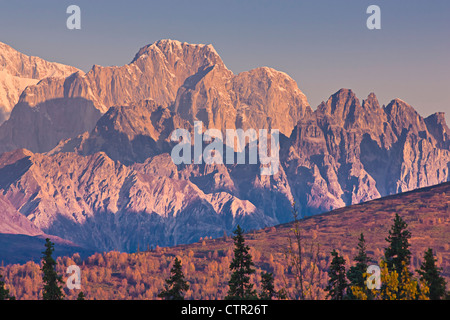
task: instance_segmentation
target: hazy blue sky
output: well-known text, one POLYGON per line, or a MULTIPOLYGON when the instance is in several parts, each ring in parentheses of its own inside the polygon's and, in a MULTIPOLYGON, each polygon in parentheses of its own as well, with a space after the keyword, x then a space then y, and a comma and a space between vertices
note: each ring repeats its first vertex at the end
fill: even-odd
POLYGON ((367 1, 363 0, 257 1, 240 0, 236 1, 193 0, 175 1, 78 1, 20 1, 0 0, 0 40, 29 55, 36 55, 48 60, 69 64, 87 71, 94 65, 122 65, 130 62, 140 47, 164 38, 175 39, 192 43, 212 43, 229 69, 236 73, 261 66, 269 66, 287 73, 296 80, 301 90, 306 94, 313 109, 340 88, 351 88, 363 100, 371 91, 377 94, 381 104, 386 104, 392 99, 398 97, 413 105, 424 117, 437 111, 445 111, 450 120, 450 0, 418 1, 413 0, 367 1), (381 6, 382 30, 369 31, 366 27, 366 8, 372 4, 381 6), (81 7, 82 30, 67 30, 66 25, 66 9, 71 3, 81 7))

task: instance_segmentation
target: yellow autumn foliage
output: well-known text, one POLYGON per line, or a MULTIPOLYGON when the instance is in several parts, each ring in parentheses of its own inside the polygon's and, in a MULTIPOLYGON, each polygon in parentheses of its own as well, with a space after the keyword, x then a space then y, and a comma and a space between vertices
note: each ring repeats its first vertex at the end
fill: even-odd
MULTIPOLYGON (((403 263, 403 268, 400 277, 396 271, 389 272, 385 261, 381 260, 380 263, 382 288, 380 290, 372 289, 371 292, 374 300, 428 300, 429 287, 420 281, 416 280, 408 270, 406 264, 403 263)), ((368 300, 369 296, 367 292, 370 290, 367 287, 363 288, 356 286, 352 286, 351 289, 354 296, 359 300, 368 300)), ((365 273, 364 276, 367 280, 369 278, 370 274, 365 273)), ((368 280, 364 282, 366 285, 368 280)))

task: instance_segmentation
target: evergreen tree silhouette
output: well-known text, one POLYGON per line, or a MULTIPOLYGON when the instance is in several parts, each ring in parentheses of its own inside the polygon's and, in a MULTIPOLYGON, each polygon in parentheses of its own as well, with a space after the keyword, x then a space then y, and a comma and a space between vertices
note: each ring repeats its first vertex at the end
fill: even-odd
POLYGON ((263 272, 262 274, 261 272, 261 293, 258 297, 262 300, 271 300, 276 294, 275 290, 274 289, 274 282, 273 273, 268 272, 268 273, 263 272))
MULTIPOLYGON (((367 271, 369 264, 371 260, 368 256, 366 250, 366 243, 363 232, 360 236, 357 247, 358 247, 358 254, 353 258, 357 265, 350 267, 347 273, 347 277, 350 283, 349 286, 356 286, 360 288, 368 289, 365 283, 366 279, 364 275, 367 271)), ((350 289, 348 292, 349 298, 355 298, 350 289)), ((372 293, 368 290, 363 290, 369 295, 372 293)))
POLYGON ((420 280, 426 282, 429 288, 429 295, 430 300, 437 300, 444 299, 446 294, 446 283, 445 279, 441 275, 442 269, 436 266, 436 260, 433 255, 432 249, 430 248, 424 253, 424 260, 420 267, 417 271, 420 276, 420 280))
POLYGON ((9 290, 5 288, 5 283, 2 279, 2 275, 0 273, 0 300, 15 300, 15 297, 10 295, 9 292, 9 290))
POLYGON ((182 269, 181 261, 176 256, 173 266, 171 270, 171 277, 165 280, 166 284, 164 290, 158 294, 158 297, 162 298, 166 300, 184 300, 183 292, 187 291, 189 288, 189 284, 185 280, 184 275, 182 269))
POLYGON ((411 253, 409 249, 410 245, 409 240, 411 237, 411 233, 407 229, 407 223, 396 213, 394 220, 394 222, 389 232, 389 236, 385 239, 389 244, 385 251, 385 259, 384 259, 387 264, 387 268, 391 272, 395 270, 399 276, 402 272, 404 262, 407 267, 410 265, 411 253))
POLYGON ((43 253, 42 263, 43 262, 41 270, 43 273, 43 281, 44 285, 43 292, 43 300, 63 300, 64 295, 60 286, 59 287, 59 283, 63 283, 61 276, 58 275, 55 269, 56 263, 52 256, 54 249, 54 243, 51 242, 49 238, 46 238, 46 242, 45 245, 46 249, 43 253))
POLYGON ((327 297, 329 297, 333 300, 343 300, 345 296, 346 290, 348 286, 345 269, 345 259, 338 254, 334 249, 331 253, 333 258, 330 266, 329 275, 329 281, 327 286, 325 290, 328 291, 327 297))
POLYGON ((230 265, 230 269, 232 273, 229 283, 229 288, 228 293, 225 299, 230 300, 253 299, 257 299, 256 290, 253 289, 253 284, 250 283, 250 275, 255 273, 254 265, 251 254, 249 252, 249 247, 245 245, 245 240, 243 234, 244 232, 238 224, 236 230, 232 233, 236 234, 233 238, 235 247, 234 252, 234 257, 230 265))
POLYGON ((80 292, 77 297, 77 300, 85 300, 85 296, 83 292, 80 292))

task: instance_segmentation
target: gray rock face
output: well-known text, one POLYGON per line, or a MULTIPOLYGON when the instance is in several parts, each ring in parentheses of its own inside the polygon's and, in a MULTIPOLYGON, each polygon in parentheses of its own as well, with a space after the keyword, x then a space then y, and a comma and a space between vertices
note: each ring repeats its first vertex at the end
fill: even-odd
POLYGON ((95 67, 85 75, 78 73, 64 79, 48 78, 25 90, 9 121, 0 127, 0 136, 4 152, 24 147, 34 151, 20 150, 3 153, 0 157, 0 193, 13 208, 24 215, 40 230, 97 250, 135 250, 138 245, 171 245, 195 241, 204 236, 222 236, 224 231, 229 233, 238 223, 246 229, 255 229, 291 220, 291 204, 294 200, 302 215, 306 216, 396 193, 449 181, 450 157, 450 132, 442 112, 424 119, 406 102, 396 98, 382 108, 373 92, 361 102, 350 89, 341 89, 312 111, 305 97, 292 79, 285 74, 269 68, 260 68, 236 75, 229 71, 212 47, 163 40, 141 49, 130 64, 122 67, 95 67), (280 129, 280 165, 278 173, 272 176, 260 176, 260 165, 174 164, 169 154, 174 144, 169 138, 173 129, 182 128, 192 131, 193 121, 202 120, 205 129, 280 129), (44 154, 35 153, 51 150, 44 154))

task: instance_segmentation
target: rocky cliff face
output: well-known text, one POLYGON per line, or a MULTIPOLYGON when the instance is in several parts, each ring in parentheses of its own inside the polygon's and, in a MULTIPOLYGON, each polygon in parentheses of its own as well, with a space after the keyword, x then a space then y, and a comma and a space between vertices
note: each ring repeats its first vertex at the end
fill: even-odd
POLYGON ((27 86, 35 85, 42 79, 49 77, 55 77, 64 78, 79 70, 73 67, 46 61, 38 57, 28 56, 17 51, 5 44, 0 42, 0 124, 9 118, 9 114, 16 103, 17 103, 22 92, 27 86))
POLYGON ((234 75, 223 66, 219 65, 208 69, 185 82, 178 92, 174 106, 175 112, 192 123, 197 120, 202 121, 207 128, 215 128, 224 132, 228 129, 268 128, 279 129, 282 134, 289 136, 298 120, 312 112, 305 95, 299 90, 295 81, 284 73, 265 67, 234 75))
POLYGON ((306 118, 299 122, 284 150, 288 177, 296 177, 292 183, 300 185, 295 189, 299 190, 297 197, 305 199, 301 203, 307 211, 324 211, 338 206, 354 204, 387 195, 406 191, 447 181, 449 180, 450 148, 442 148, 446 133, 444 126, 431 125, 433 116, 427 121, 433 129, 433 134, 428 131, 425 120, 409 105, 398 99, 391 101, 388 106, 381 108, 373 92, 362 104, 350 90, 342 89, 330 97, 326 103, 322 103, 310 118, 306 118), (441 137, 435 140, 434 135, 441 137))
MULTIPOLYGON (((92 130, 101 114, 93 105, 91 101, 80 98, 61 98, 47 100, 37 105, 32 107, 25 102, 19 102, 14 108, 9 119, 0 126, 0 153, 14 150, 20 148, 26 148, 34 152, 45 152, 50 150, 56 146, 60 140, 70 138, 83 132, 92 130)), ((41 81, 52 81, 52 78, 47 78, 41 81)))
MULTIPOLYGON (((158 106, 172 110, 181 118, 187 120, 192 124, 196 120, 204 121, 205 128, 231 129, 236 128, 279 128, 281 132, 288 135, 297 121, 304 115, 311 112, 305 96, 290 77, 285 74, 269 68, 261 68, 235 75, 228 70, 217 53, 211 45, 194 45, 171 40, 162 40, 140 49, 130 64, 120 67, 103 67, 95 65, 87 74, 76 72, 65 78, 56 77, 58 73, 54 71, 55 77, 49 77, 25 88, 21 95, 10 122, 0 128, 0 153, 20 148, 26 148, 34 152, 46 152, 55 147, 58 141, 74 137, 86 131, 91 131, 101 114, 93 109, 105 112, 111 107, 131 105, 143 100, 153 100, 158 106), (48 109, 57 110, 57 115, 48 109)), ((37 69, 34 74, 43 75, 43 70, 37 69)))
POLYGON ((311 112, 305 96, 298 88, 294 80, 285 74, 269 68, 260 68, 234 76, 226 67, 217 53, 211 45, 194 45, 171 40, 162 40, 140 49, 130 64, 120 67, 103 67, 95 65, 87 74, 77 73, 66 79, 56 79, 52 81, 42 81, 36 85, 28 87, 22 94, 20 101, 32 107, 49 100, 82 98, 92 102, 95 107, 103 113, 113 106, 126 106, 142 100, 154 100, 157 105, 171 108, 184 119, 189 121, 202 120, 207 128, 216 128, 220 129, 274 127, 279 128, 283 134, 289 135, 296 122, 305 114, 311 112))
POLYGON ((15 209, 15 207, 0 193, 0 233, 11 234, 37 235, 44 233, 23 215, 15 209))
POLYGON ((206 194, 188 180, 178 179, 177 168, 171 165, 170 157, 162 155, 148 160, 144 163, 130 168, 112 160, 102 152, 89 156, 80 156, 73 153, 61 153, 51 156, 33 154, 25 150, 19 150, 12 153, 5 153, 0 159, 0 187, 4 192, 5 198, 37 227, 41 230, 98 250, 135 250, 137 243, 155 245, 171 245, 195 241, 204 236, 222 236, 224 231, 230 232, 237 223, 256 229, 271 225, 275 222, 266 216, 249 201, 241 200, 225 192, 206 194), (166 162, 165 170, 155 170, 155 166, 166 162))
POLYGON ((66 78, 47 78, 24 91, 9 120, 0 127, 0 190, 9 205, 28 218, 39 230, 100 250, 116 249, 134 251, 137 244, 168 245, 191 242, 205 236, 222 236, 224 231, 229 232, 238 224, 249 230, 291 220, 291 203, 295 201, 302 215, 306 216, 396 193, 449 181, 450 159, 450 132, 442 112, 424 119, 409 104, 396 98, 386 106, 381 106, 373 92, 361 102, 350 89, 341 89, 313 111, 295 82, 286 74, 264 67, 235 75, 228 70, 211 45, 192 45, 164 39, 141 49, 131 63, 122 67, 95 67, 86 74, 76 73, 66 78), (201 119, 205 129, 280 129, 280 165, 278 173, 272 176, 260 176, 260 163, 252 165, 190 164, 175 165, 169 155, 174 144, 169 138, 174 129, 183 128, 192 132, 193 122, 201 119))
POLYGON ((142 163, 148 158, 166 152, 170 152, 171 148, 174 144, 170 140, 170 135, 175 129, 182 128, 191 130, 192 126, 188 122, 169 110, 169 108, 157 105, 154 100, 144 100, 128 106, 116 107, 111 107, 108 111, 96 124, 92 132, 83 134, 74 138, 66 140, 62 140, 57 147, 50 151, 49 154, 54 154, 60 152, 76 152, 82 155, 88 155, 103 151, 113 160, 117 160, 124 164, 129 165, 137 162, 142 163))
POLYGON ((445 119, 445 115, 442 111, 429 116, 425 120, 426 125, 428 130, 430 134, 432 134, 437 143, 437 146, 442 149, 450 149, 450 130, 446 123, 445 119))
POLYGON ((25 55, 0 42, 0 153, 21 148, 25 148, 37 152, 45 152, 55 147, 61 139, 66 139, 92 129, 102 114, 94 107, 92 102, 81 98, 68 99, 63 97, 64 86, 77 76, 83 76, 83 72, 73 67, 46 61, 40 58, 25 55), (48 94, 36 88, 52 87, 53 94, 48 94), (52 99, 52 96, 61 96, 61 98, 52 99))
POLYGON ((118 106, 127 105, 133 102, 152 98, 159 105, 168 106, 172 104, 179 88, 187 78, 195 75, 215 65, 224 66, 222 61, 211 45, 193 45, 170 40, 162 40, 140 49, 131 63, 120 67, 104 67, 96 65, 86 74, 78 73, 69 79, 62 79, 58 82, 43 82, 35 86, 30 87, 24 92, 21 101, 27 102, 31 107, 49 99, 66 98, 83 98, 92 102, 97 109, 104 113, 112 106, 118 106))

